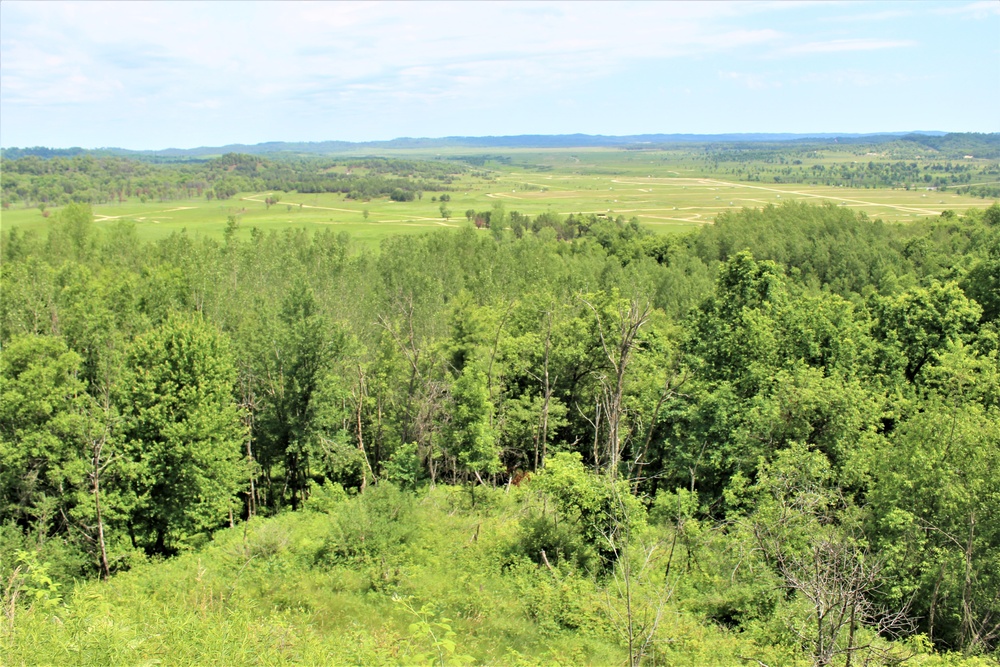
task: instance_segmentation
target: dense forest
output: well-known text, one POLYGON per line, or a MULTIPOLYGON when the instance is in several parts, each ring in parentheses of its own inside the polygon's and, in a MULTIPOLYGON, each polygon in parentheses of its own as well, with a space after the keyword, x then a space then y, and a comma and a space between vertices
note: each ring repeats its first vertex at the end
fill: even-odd
POLYGON ((1000 185, 1000 163, 986 164, 950 162, 919 163, 915 161, 881 161, 867 160, 805 166, 802 159, 770 154, 771 160, 763 159, 759 153, 753 152, 745 156, 714 156, 711 163, 712 169, 720 169, 745 181, 784 183, 798 183, 859 188, 884 188, 954 190, 984 197, 993 197, 1000 185), (738 166, 727 167, 722 159, 742 163, 738 166), (978 183, 982 179, 987 179, 988 183, 978 183))
MULTIPOLYGON (((0 646, 13 662, 145 663, 160 658, 197 662, 213 652, 222 663, 595 664, 995 664, 1000 638, 1000 207, 891 226, 839 207, 793 204, 720 214, 715 224, 685 235, 659 236, 622 217, 526 215, 495 206, 487 225, 386 240, 376 253, 354 247, 349 236, 293 230, 217 240, 185 234, 143 243, 128 221, 96 231, 88 203, 112 192, 161 196, 195 186, 220 194, 237 179, 302 189, 307 180, 295 167, 236 156, 162 171, 127 160, 85 157, 5 160, 4 201, 75 201, 51 216, 46 236, 9 229, 2 239, 0 322, 0 646), (69 165, 93 185, 67 192, 62 180, 69 165)), ((460 167, 449 161, 433 172, 397 160, 352 164, 377 191, 441 189, 460 167)), ((330 170, 315 187, 340 187, 347 174, 330 170)))
POLYGON ((426 190, 447 190, 455 177, 464 171, 464 166, 452 163, 376 158, 335 159, 331 158, 271 159, 243 154, 230 153, 214 159, 159 163, 123 157, 83 155, 49 158, 32 155, 4 160, 0 181, 2 185, 2 208, 7 209, 13 206, 54 206, 72 203, 105 204, 135 200, 166 201, 196 197, 225 200, 240 192, 273 190, 306 193, 340 192, 354 199, 389 197, 402 201, 413 200, 426 190))

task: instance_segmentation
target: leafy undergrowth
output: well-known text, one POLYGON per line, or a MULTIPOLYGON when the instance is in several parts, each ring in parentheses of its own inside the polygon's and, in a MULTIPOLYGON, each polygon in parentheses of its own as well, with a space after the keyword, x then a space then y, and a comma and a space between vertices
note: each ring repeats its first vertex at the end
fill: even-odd
MULTIPOLYGON (((35 563, 20 600, 6 609, 0 634, 0 664, 113 665, 397 664, 626 665, 629 658, 622 565, 603 570, 584 557, 572 558, 572 544, 558 545, 558 532, 540 536, 536 524, 549 508, 534 490, 441 487, 416 495, 382 485, 350 498, 335 486, 315 492, 306 510, 252 521, 218 533, 209 545, 166 561, 145 562, 104 582, 90 581, 63 592, 44 579, 44 565, 35 563), (541 538, 553 552, 538 564, 533 556, 541 538)), ((634 636, 647 639, 643 665, 808 665, 812 660, 786 629, 795 605, 782 602, 769 579, 728 573, 733 555, 694 524, 657 526, 655 522, 637 537, 629 554, 634 636), (718 620, 728 613, 750 614, 734 630, 718 620), (751 618, 761 605, 771 607, 751 618)), ((957 665, 957 659, 933 655, 917 645, 905 649, 913 665, 957 665)))

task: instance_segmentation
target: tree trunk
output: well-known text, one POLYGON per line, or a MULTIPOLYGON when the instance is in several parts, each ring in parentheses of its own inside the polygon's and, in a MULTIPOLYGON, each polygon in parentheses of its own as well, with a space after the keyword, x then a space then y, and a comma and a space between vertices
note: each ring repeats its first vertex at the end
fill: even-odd
POLYGON ((536 435, 534 468, 536 472, 540 467, 544 466, 544 462, 547 456, 547 441, 549 408, 552 392, 549 370, 549 365, 551 346, 551 338, 552 316, 550 311, 547 315, 547 325, 543 366, 543 403, 540 427, 540 436, 536 435), (539 438, 541 446, 541 456, 539 459, 539 438))
POLYGON ((974 624, 972 604, 972 564, 975 524, 975 511, 969 516, 969 532, 964 557, 964 579, 962 597, 962 614, 961 631, 963 650, 967 654, 975 647, 974 624))
POLYGON ((100 469, 99 465, 100 461, 100 452, 103 447, 98 447, 95 453, 95 468, 93 476, 93 489, 97 522, 98 542, 101 560, 102 578, 107 579, 110 574, 110 569, 108 560, 105 540, 101 506, 100 501, 100 469))

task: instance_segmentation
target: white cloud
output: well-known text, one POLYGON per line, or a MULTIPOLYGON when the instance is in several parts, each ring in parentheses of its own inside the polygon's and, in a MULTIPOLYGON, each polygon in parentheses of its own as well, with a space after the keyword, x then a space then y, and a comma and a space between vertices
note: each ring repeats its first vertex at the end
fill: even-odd
POLYGON ((955 5, 938 8, 934 12, 943 15, 960 15, 976 19, 981 19, 993 16, 1000 16, 1000 3, 995 0, 981 0, 981 1, 960 5, 955 5))
POLYGON ((730 71, 720 71, 718 74, 721 79, 735 81, 744 87, 751 90, 764 90, 778 88, 782 86, 781 82, 768 80, 759 74, 730 71))
POLYGON ((7 102, 44 104, 56 91, 75 88, 70 77, 82 74, 97 83, 86 101, 135 97, 194 102, 208 97, 225 97, 246 89, 262 90, 260 83, 276 97, 328 88, 391 85, 413 93, 432 82, 478 95, 490 86, 517 85, 521 90, 542 92, 565 83, 590 80, 620 71, 636 60, 693 56, 734 51, 776 41, 782 33, 768 28, 750 29, 739 26, 739 17, 757 8, 739 3, 612 4, 608 3, 345 3, 106 3, 5 3, 3 61, 0 70, 7 102), (36 44, 44 44, 47 58, 40 58, 36 44))
POLYGON ((219 100, 213 99, 208 99, 199 101, 181 103, 186 107, 194 109, 209 109, 213 110, 221 108, 222 104, 219 100))
POLYGON ((825 53, 868 51, 909 47, 916 46, 916 42, 912 40, 896 40, 861 38, 841 39, 812 42, 787 47, 784 52, 790 54, 825 53))
POLYGON ((812 72, 793 78, 790 82, 791 84, 848 85, 858 87, 868 87, 917 82, 926 82, 930 77, 925 75, 917 76, 898 72, 886 73, 878 73, 854 69, 850 70, 835 70, 823 72, 812 72))
MULTIPOLYGON (((47 141, 47 136, 103 132, 102 145, 114 144, 126 125, 141 142, 164 141, 169 127, 176 145, 224 131, 241 139, 290 130, 319 138, 387 138, 409 132, 505 132, 518 120, 528 132, 547 126, 567 130, 635 125, 647 117, 660 122, 672 94, 707 99, 724 95, 735 122, 748 123, 739 101, 767 89, 790 110, 798 101, 786 99, 795 84, 817 83, 803 68, 848 67, 842 54, 859 53, 849 64, 863 71, 820 74, 824 82, 870 86, 891 79, 890 70, 937 71, 937 83, 965 77, 964 62, 988 62, 994 43, 972 50, 975 41, 964 36, 991 26, 1000 3, 879 5, 811 2, 479 2, 475 3, 289 2, 35 2, 0 0, 0 124, 9 145, 47 141), (968 18, 985 11, 991 20, 972 25, 968 18), (877 19, 877 35, 856 30, 877 19), (563 110, 574 109, 576 126, 563 110)), ((672 118, 690 117, 703 126, 709 113, 690 105, 668 111, 672 118)))

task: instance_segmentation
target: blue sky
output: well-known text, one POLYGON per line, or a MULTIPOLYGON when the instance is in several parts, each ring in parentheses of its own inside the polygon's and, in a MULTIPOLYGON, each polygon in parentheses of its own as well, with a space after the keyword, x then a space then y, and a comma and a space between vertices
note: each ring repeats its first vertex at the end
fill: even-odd
POLYGON ((1000 4, 997 0, 940 2, 536 2, 498 3, 32 2, 0 2, 0 145, 153 149, 270 141, 373 140, 456 135, 698 133, 759 132, 1000 131, 1000 4))

